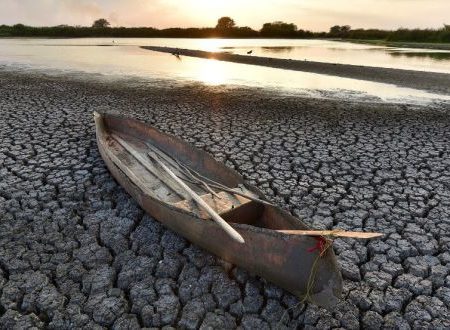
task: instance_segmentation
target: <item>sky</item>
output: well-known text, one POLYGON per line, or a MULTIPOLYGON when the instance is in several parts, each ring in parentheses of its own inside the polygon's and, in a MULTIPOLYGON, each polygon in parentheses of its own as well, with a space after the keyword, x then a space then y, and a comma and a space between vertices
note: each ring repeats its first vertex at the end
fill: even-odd
POLYGON ((91 25, 96 18, 105 18, 114 26, 149 26, 158 28, 177 27, 213 27, 220 16, 231 16, 238 26, 248 26, 259 30, 265 22, 282 21, 296 24, 300 28, 315 31, 327 31, 331 25, 350 25, 354 28, 372 28, 395 29, 400 27, 413 28, 433 28, 440 27, 445 23, 450 24, 450 0, 0 0, 0 25, 21 23, 36 26, 50 26, 62 24, 75 25, 91 25))

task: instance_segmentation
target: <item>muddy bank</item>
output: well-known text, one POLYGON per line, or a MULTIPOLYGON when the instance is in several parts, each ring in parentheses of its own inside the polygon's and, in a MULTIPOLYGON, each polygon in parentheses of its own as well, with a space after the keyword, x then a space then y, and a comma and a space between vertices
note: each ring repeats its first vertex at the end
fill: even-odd
POLYGON ((144 46, 140 48, 154 51, 179 54, 179 55, 218 60, 244 64, 264 66, 268 67, 299 71, 337 76, 397 85, 403 87, 425 90, 436 93, 450 95, 450 74, 418 71, 375 67, 328 63, 263 57, 247 55, 230 54, 225 52, 221 53, 175 48, 151 46, 144 46))
POLYGON ((129 84, 106 83, 0 72, 0 328, 49 328, 137 329, 143 327, 246 329, 345 328, 449 328, 450 204, 450 121, 448 104, 435 108, 404 105, 357 103, 281 95, 259 89, 226 90, 199 85, 185 86, 133 86, 129 84), (142 211, 109 174, 97 150, 92 111, 111 109, 143 120, 193 143, 236 170, 265 193, 268 198, 316 228, 380 231, 387 234, 383 239, 369 242, 338 239, 334 246, 345 279, 343 299, 332 312, 301 303, 295 297, 275 286, 238 268, 227 265, 168 230, 142 211))

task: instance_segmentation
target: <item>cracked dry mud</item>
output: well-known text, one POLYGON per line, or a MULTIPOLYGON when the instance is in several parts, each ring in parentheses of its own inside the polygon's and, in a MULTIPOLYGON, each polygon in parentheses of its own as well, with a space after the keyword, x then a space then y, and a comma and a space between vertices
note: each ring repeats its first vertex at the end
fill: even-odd
POLYGON ((182 88, 136 87, 21 75, 3 72, 0 78, 0 329, 33 327, 54 329, 93 328, 132 329, 142 327, 269 329, 274 328, 322 328, 369 329, 450 328, 450 121, 448 104, 431 107, 361 103, 301 98, 253 89, 226 91, 195 85, 182 88), (332 312, 300 303, 298 299, 273 285, 238 268, 232 268, 168 230, 142 211, 109 174, 97 150, 92 115, 93 110, 107 108, 129 114, 194 143, 239 172, 263 191, 269 198, 316 228, 336 228, 385 232, 385 238, 368 242, 337 239, 334 246, 344 277, 344 297, 332 312))

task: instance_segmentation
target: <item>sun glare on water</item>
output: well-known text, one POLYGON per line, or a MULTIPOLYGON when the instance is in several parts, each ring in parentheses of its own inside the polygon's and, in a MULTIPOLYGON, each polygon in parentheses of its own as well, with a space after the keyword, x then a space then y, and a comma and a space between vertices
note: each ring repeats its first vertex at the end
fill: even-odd
POLYGON ((198 79, 203 82, 210 85, 216 85, 225 84, 228 78, 223 63, 215 60, 204 60, 206 61, 199 69, 198 75, 198 79))
MULTIPOLYGON (((225 84, 229 78, 229 72, 226 71, 224 63, 222 62, 211 59, 204 61, 198 72, 198 79, 203 82, 210 85, 216 85, 225 84)), ((211 52, 219 52, 224 50, 220 47, 224 47, 225 43, 223 39, 205 39, 201 41, 200 49, 211 52)))
POLYGON ((200 42, 200 47, 199 49, 206 51, 213 52, 217 52, 222 51, 224 50, 220 47, 224 47, 226 45, 226 41, 222 40, 224 39, 219 39, 211 38, 209 39, 202 39, 200 42))

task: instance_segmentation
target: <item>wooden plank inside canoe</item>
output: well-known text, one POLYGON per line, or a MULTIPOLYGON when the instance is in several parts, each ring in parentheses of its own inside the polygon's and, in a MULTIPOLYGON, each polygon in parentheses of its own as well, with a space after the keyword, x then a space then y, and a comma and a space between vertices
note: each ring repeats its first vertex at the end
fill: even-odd
MULTIPOLYGON (((241 196, 228 193, 227 192, 222 191, 216 194, 221 198, 216 197, 211 194, 207 194, 200 196, 205 202, 219 214, 225 213, 231 210, 236 207, 249 203, 251 200, 241 196)), ((184 200, 173 204, 174 206, 196 214, 203 219, 209 219, 210 217, 207 212, 197 206, 196 203, 191 200, 184 200)))

